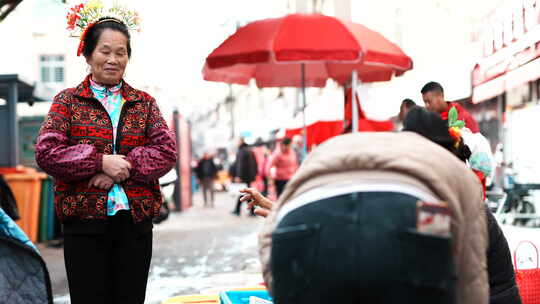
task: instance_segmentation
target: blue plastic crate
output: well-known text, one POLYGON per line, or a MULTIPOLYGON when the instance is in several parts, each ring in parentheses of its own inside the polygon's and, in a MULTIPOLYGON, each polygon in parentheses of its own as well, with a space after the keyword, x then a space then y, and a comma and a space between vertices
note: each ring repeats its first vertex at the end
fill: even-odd
POLYGON ((249 291, 226 291, 220 293, 220 304, 248 304, 250 296, 254 296, 262 299, 271 301, 272 300, 270 296, 266 290, 253 290, 249 291))

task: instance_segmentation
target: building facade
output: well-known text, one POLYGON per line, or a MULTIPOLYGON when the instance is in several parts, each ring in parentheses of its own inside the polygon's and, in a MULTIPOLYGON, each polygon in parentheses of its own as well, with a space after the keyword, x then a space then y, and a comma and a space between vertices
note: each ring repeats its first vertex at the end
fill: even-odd
POLYGON ((540 112, 540 1, 532 0, 521 0, 517 1, 508 1, 493 9, 491 13, 486 16, 478 35, 478 41, 481 51, 481 55, 472 72, 472 97, 468 106, 479 122, 483 133, 488 135, 493 147, 497 146, 504 147, 504 159, 506 163, 512 163, 515 169, 519 172, 521 180, 537 182, 540 163, 537 156, 540 152, 540 144, 531 138, 534 133, 540 126, 538 119, 540 112))

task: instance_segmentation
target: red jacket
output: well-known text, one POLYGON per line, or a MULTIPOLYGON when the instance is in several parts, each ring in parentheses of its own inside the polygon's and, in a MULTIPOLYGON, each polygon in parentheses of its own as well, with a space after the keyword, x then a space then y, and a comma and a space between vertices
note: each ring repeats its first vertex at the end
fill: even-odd
POLYGON ((291 147, 287 153, 285 153, 278 147, 271 157, 266 169, 268 177, 270 174, 270 170, 275 166, 275 176, 272 177, 277 180, 290 180, 298 168, 298 160, 295 152, 291 147))
MULTIPOLYGON (((89 75, 78 87, 64 90, 56 96, 49 112, 40 130, 36 147, 36 161, 43 170, 55 178, 55 207, 58 218, 64 222, 107 220, 107 205, 108 191, 88 187, 89 179, 102 171, 102 156, 113 153, 113 128, 108 114, 100 102, 94 97, 89 84, 89 75)), ((116 148, 118 154, 125 155, 127 160, 132 164, 130 178, 121 184, 129 200, 132 215, 135 222, 148 222, 154 215, 158 214, 162 200, 158 179, 170 170, 176 162, 176 147, 174 137, 164 121, 154 98, 145 92, 134 89, 124 82, 121 90, 125 100, 119 121, 116 148)))
POLYGON ((465 123, 465 127, 471 130, 471 132, 476 133, 480 132, 478 125, 475 119, 471 116, 469 112, 459 104, 455 103, 450 103, 449 101, 448 106, 449 104, 448 108, 445 112, 441 113, 441 117, 445 120, 448 120, 448 114, 449 110, 453 107, 456 107, 456 109, 458 113, 458 119, 464 121, 465 123))

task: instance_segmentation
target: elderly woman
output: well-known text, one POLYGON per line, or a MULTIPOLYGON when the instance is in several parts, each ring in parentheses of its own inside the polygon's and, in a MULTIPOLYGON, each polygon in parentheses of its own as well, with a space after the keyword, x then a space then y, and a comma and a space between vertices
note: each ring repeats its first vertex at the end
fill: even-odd
POLYGON ((82 39, 80 49, 90 67, 90 73, 77 87, 64 90, 57 95, 39 133, 36 149, 36 160, 40 167, 55 178, 55 205, 56 213, 64 228, 64 255, 71 299, 71 303, 144 303, 148 273, 152 252, 152 219, 159 211, 162 200, 158 179, 172 168, 176 160, 175 141, 162 116, 154 98, 145 92, 133 88, 123 80, 124 71, 131 55, 130 34, 124 22, 113 18, 102 18, 87 27, 82 39))

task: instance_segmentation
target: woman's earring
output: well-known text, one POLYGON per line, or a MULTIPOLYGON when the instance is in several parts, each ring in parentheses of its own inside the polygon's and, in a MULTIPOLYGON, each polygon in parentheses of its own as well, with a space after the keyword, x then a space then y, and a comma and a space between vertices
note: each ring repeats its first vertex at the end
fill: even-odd
POLYGON ((91 66, 89 65, 87 65, 86 70, 87 73, 91 73, 91 66))

